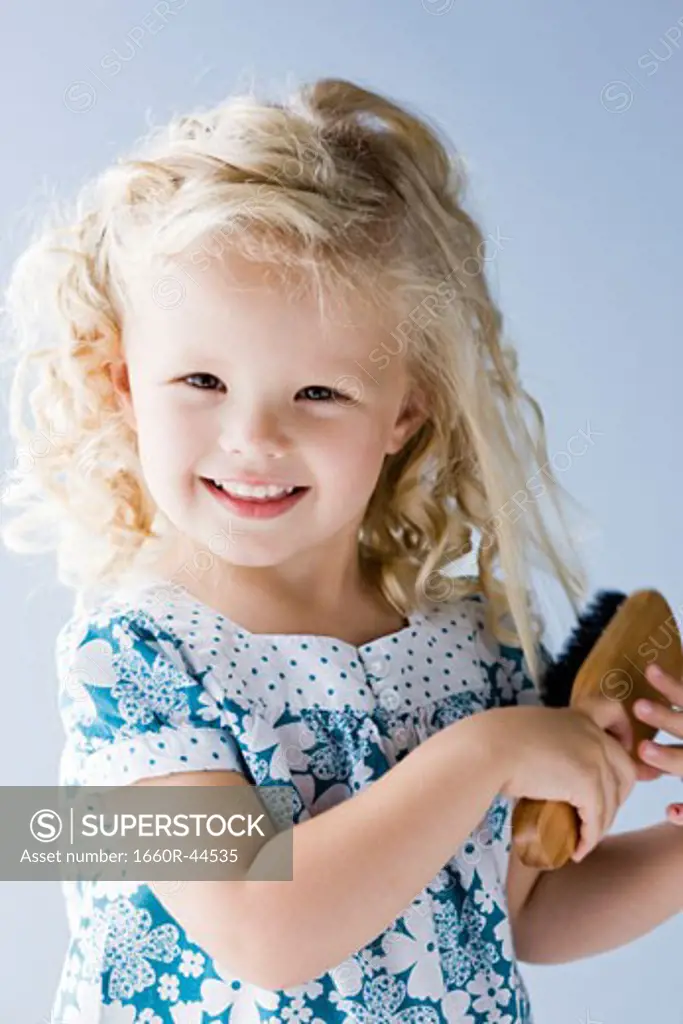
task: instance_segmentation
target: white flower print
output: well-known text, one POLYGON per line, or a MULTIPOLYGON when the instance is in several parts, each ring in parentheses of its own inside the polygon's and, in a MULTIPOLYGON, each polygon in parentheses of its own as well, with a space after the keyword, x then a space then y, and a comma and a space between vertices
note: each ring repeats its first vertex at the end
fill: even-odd
POLYGON ((188 949, 184 949, 181 955, 181 962, 178 967, 178 972, 187 977, 199 977, 204 970, 205 958, 201 952, 194 952, 188 949))
MULTIPOLYGON (((83 984, 79 985, 75 995, 75 1003, 68 1006, 54 1017, 55 1024, 91 1024, 101 1018, 101 988, 99 982, 92 984, 83 984)), ((135 1024, 136 1011, 132 1005, 124 1006, 119 1000, 107 1005, 107 1024, 135 1024)))
POLYGON ((111 631, 111 636, 115 641, 120 651, 129 651, 134 649, 135 641, 135 637, 131 635, 128 628, 124 629, 120 622, 115 621, 112 626, 111 631))
POLYGON ((353 955, 330 971, 330 978, 336 989, 328 995, 328 1001, 336 1006, 344 997, 355 995, 361 990, 363 981, 363 972, 356 955, 353 955))
POLYGON ((294 779, 304 805, 308 810, 311 817, 324 811, 347 799, 351 796, 351 792, 347 785, 340 783, 336 783, 324 790, 314 802, 315 778, 311 773, 306 775, 298 775, 294 779))
POLYGON ((171 1002, 177 1001, 179 994, 179 982, 176 976, 168 974, 164 974, 159 978, 158 987, 159 997, 163 1000, 171 1002))
POLYGON ((154 984, 157 976, 149 961, 154 960, 169 963, 176 959, 180 952, 178 944, 179 932, 175 925, 165 924, 152 928, 152 918, 148 910, 135 907, 127 897, 120 897, 115 901, 109 903, 104 910, 96 908, 93 915, 92 934, 95 950, 103 944, 102 969, 111 971, 108 989, 108 997, 128 999, 154 984))
POLYGON ((279 756, 290 771, 301 772, 308 770, 309 759, 306 751, 314 746, 316 742, 315 734, 304 722, 300 720, 277 726, 277 735, 279 742, 279 747, 273 758, 274 763, 279 756))
POLYGON ((507 1014, 503 1014, 499 1008, 495 1008, 488 1012, 487 1019, 487 1024, 514 1024, 513 1018, 507 1014))
POLYGON ((231 710, 223 708, 211 694, 204 688, 199 696, 198 701, 197 715, 204 721, 211 722, 218 720, 220 727, 226 727, 237 733, 239 729, 239 723, 237 715, 231 710))
POLYGON ((522 1013, 528 1010, 529 1003, 528 994, 514 958, 512 958, 509 977, 507 983, 511 996, 511 1003, 507 1004, 507 1010, 519 1009, 522 1013))
POLYGON ((323 991, 323 986, 317 980, 312 980, 301 985, 291 988, 287 990, 289 996, 299 998, 305 997, 311 1000, 319 998, 323 991))
POLYGON ((358 728, 358 739, 367 742, 377 742, 378 737, 381 735, 374 721, 370 718, 364 718, 361 722, 358 728))
POLYGON ((496 904, 493 894, 488 890, 482 888, 476 890, 474 896, 475 901, 479 906, 483 914, 490 914, 496 904))
POLYGON ((499 958, 497 947, 485 935, 486 918, 479 914, 472 901, 472 892, 458 911, 453 903, 440 900, 434 904, 434 918, 440 942, 441 964, 448 985, 454 985, 461 989, 474 976, 490 967, 491 963, 496 962, 499 958))
POLYGON ((500 956, 506 960, 513 961, 515 957, 509 917, 505 916, 501 920, 494 928, 494 933, 495 937, 500 944, 500 956))
POLYGON ((351 787, 354 791, 359 791, 366 788, 367 784, 372 780, 373 776, 372 768, 364 761, 359 761, 354 767, 349 779, 351 787))
POLYGON ((163 1024, 162 1018, 155 1013, 152 1009, 143 1009, 135 1020, 135 1024, 163 1024))
MULTIPOLYGON (((279 732, 269 722, 267 717, 260 712, 248 713, 242 719, 242 728, 250 737, 249 747, 253 752, 260 753, 267 751, 277 745, 279 732)), ((284 704, 274 714, 280 717, 284 708, 284 704)))
POLYGON ((112 667, 117 679, 111 689, 112 697, 118 698, 118 710, 127 725, 121 730, 129 733, 140 726, 152 724, 157 716, 164 718, 172 717, 176 723, 186 720, 189 712, 186 689, 193 681, 166 657, 155 653, 150 664, 137 647, 123 656, 116 652, 112 658, 112 667))
POLYGON ((439 1017, 435 1008, 424 1006, 419 1008, 407 1006, 404 1010, 399 1009, 405 998, 406 986, 402 981, 383 975, 365 983, 363 987, 363 999, 362 1004, 345 1000, 340 1003, 340 1008, 351 1015, 351 1019, 358 1024, 408 1024, 418 1019, 421 1024, 438 1024, 439 1017))
MULTIPOLYGON (((64 683, 62 709, 67 732, 66 768, 72 785, 107 784, 105 775, 142 770, 155 757, 157 770, 209 769, 228 763, 234 737, 254 783, 266 785, 275 796, 293 796, 295 822, 323 812, 351 798, 382 775, 402 748, 422 742, 451 722, 500 702, 521 703, 534 697, 516 651, 491 640, 470 602, 431 611, 416 630, 377 648, 378 655, 390 654, 391 670, 413 700, 397 709, 383 706, 347 657, 323 638, 285 650, 254 634, 236 659, 231 636, 218 637, 215 617, 193 603, 191 615, 175 614, 181 603, 163 599, 151 619, 137 601, 105 606, 101 615, 81 617, 63 639, 62 671, 78 667, 72 690, 64 683)), ((91 1024, 104 1016, 108 1024, 224 1024, 230 1020, 244 1024, 324 1024, 315 1010, 316 999, 347 1024, 431 1024, 445 1020, 466 1024, 530 1024, 529 999, 515 962, 505 891, 511 805, 495 800, 471 837, 472 847, 462 846, 406 910, 373 941, 319 978, 280 993, 243 983, 190 941, 162 904, 137 891, 144 883, 85 883, 71 893, 69 925, 73 937, 61 982, 61 1024, 91 1024)))
POLYGON ((303 999, 299 998, 294 998, 290 1004, 280 1010, 281 1020, 290 1022, 290 1024, 309 1024, 313 1015, 313 1011, 305 1006, 303 999))
POLYGON ((457 1024, 477 1024, 474 1017, 465 1013, 471 1007, 471 1000, 465 991, 460 990, 448 992, 441 1001, 441 1010, 447 1021, 457 1022, 457 1024))
POLYGON ((214 968, 220 980, 211 978, 204 981, 201 986, 201 1008, 205 1013, 215 1016, 231 1008, 236 1019, 242 1024, 261 1024, 260 1009, 274 1010, 280 1007, 280 998, 277 992, 272 992, 243 981, 235 985, 233 978, 225 974, 218 963, 214 961, 214 968))
POLYGON ((370 948, 365 947, 355 954, 355 958, 361 967, 364 975, 371 977, 377 973, 382 968, 382 958, 377 954, 372 952, 370 948))
POLYGON ((388 969, 395 974, 412 968, 407 981, 407 989, 410 996, 416 999, 430 998, 436 1000, 443 989, 443 979, 439 958, 439 950, 434 929, 429 898, 423 895, 416 898, 401 920, 410 934, 406 935, 396 930, 391 932, 383 938, 382 947, 386 957, 388 969))
POLYGON ((473 1008, 479 1013, 491 1013, 497 1010, 499 1006, 506 1006, 510 1000, 510 991, 503 985, 504 977, 493 971, 481 971, 467 985, 467 991, 473 995, 473 1008))
POLYGON ((174 1024, 203 1024, 204 1015, 201 1004, 198 1002, 185 1003, 187 1002, 177 1002, 169 1007, 169 1012, 174 1024))
POLYGON ((501 658, 494 668, 494 683, 502 702, 509 703, 513 700, 515 694, 520 687, 524 675, 518 671, 517 666, 515 662, 505 658, 501 658), (517 674, 519 677, 519 681, 513 679, 517 674))

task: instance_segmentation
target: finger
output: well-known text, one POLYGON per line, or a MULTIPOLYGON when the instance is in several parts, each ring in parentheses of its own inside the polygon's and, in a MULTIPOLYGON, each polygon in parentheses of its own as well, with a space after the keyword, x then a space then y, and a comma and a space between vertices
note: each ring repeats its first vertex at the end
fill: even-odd
POLYGON ((679 706, 683 706, 683 680, 678 679, 662 670, 660 666, 653 664, 647 667, 645 671, 648 681, 660 692, 669 699, 670 703, 679 706))
POLYGON ((590 829, 590 821, 591 811, 588 805, 584 805, 579 801, 574 804, 579 820, 579 832, 576 847, 571 859, 575 861, 580 861, 586 852, 587 846, 586 836, 590 829))
POLYGON ((591 841, 590 837, 592 833, 591 820, 591 813, 587 807, 581 806, 575 807, 580 820, 580 825, 579 836, 576 848, 571 859, 577 862, 581 861, 588 852, 591 845, 591 841))
POLYGON ((678 738, 683 739, 683 714, 656 701, 647 701, 640 699, 634 703, 633 708, 634 713, 637 718, 651 725, 657 729, 664 731, 678 738))
POLYGON ((663 775, 662 771, 650 765, 645 764, 639 760, 636 763, 636 773, 637 781, 642 782, 649 782, 658 779, 663 775))
POLYGON ((585 791, 578 796, 575 802, 575 806, 581 823, 579 838, 576 849, 571 858, 577 861, 581 860, 598 841, 600 832, 600 823, 602 819, 602 797, 592 780, 588 779, 586 783, 585 791))
POLYGON ((638 748, 638 755, 645 763, 658 769, 663 773, 678 776, 683 776, 683 745, 668 745, 653 743, 649 741, 643 741, 638 748))
POLYGON ((683 827, 683 804, 677 803, 668 805, 667 810, 667 817, 672 823, 683 827))

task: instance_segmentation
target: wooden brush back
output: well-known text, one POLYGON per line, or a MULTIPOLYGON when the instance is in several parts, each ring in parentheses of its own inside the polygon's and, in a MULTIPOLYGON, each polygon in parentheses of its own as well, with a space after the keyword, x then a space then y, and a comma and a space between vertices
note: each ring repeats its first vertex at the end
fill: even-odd
MULTIPOLYGON (((677 679, 683 678, 683 651, 679 629, 669 604, 658 590, 637 590, 624 600, 594 645, 577 674, 572 689, 569 707, 580 708, 583 699, 619 700, 624 703, 632 725, 633 740, 629 752, 634 759, 638 759, 637 748, 643 740, 652 738, 659 730, 633 716, 632 705, 641 698, 671 706, 661 693, 650 684, 644 674, 646 667, 655 662, 677 679)), ((580 818, 572 804, 521 798, 516 803, 512 817, 512 842, 519 858, 527 866, 545 869, 560 868, 571 858, 578 844, 580 833, 580 818)))

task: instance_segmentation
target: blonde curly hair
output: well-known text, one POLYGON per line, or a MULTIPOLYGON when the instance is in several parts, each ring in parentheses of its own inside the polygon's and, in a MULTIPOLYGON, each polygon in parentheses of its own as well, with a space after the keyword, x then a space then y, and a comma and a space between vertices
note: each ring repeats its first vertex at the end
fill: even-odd
MULTIPOLYGON (((515 350, 503 344, 501 315, 486 284, 485 236, 463 206, 465 166, 434 125, 385 97, 344 80, 324 79, 297 89, 281 103, 263 101, 248 90, 208 110, 174 118, 163 128, 152 128, 132 152, 82 187, 72 207, 55 202, 35 237, 15 263, 6 292, 7 356, 17 362, 10 392, 10 428, 19 453, 1 500, 23 511, 1 530, 6 546, 17 551, 57 550, 59 580, 72 587, 112 586, 159 543, 158 514, 140 471, 134 431, 125 423, 109 371, 121 353, 121 326, 135 261, 152 258, 170 262, 195 245, 193 257, 209 261, 216 243, 274 267, 282 276, 297 270, 316 285, 321 309, 325 295, 364 295, 379 312, 392 312, 398 351, 404 349, 414 378, 430 399, 428 418, 399 452, 386 458, 359 532, 359 553, 364 574, 403 615, 425 603, 482 592, 488 625, 501 643, 521 644, 533 679, 539 681, 541 620, 534 606, 529 573, 536 555, 560 583, 576 612, 586 592, 586 579, 570 543, 564 555, 548 530, 534 496, 514 519, 502 510, 529 493, 531 479, 543 468, 543 486, 567 529, 546 447, 544 418, 537 403, 521 386, 515 350), (477 575, 454 575, 443 572, 471 552, 478 532, 477 575), (534 439, 524 419, 525 403, 537 419, 534 439), (21 404, 29 400, 33 422, 24 421, 21 404), (31 389, 25 379, 32 368, 38 378, 31 389), (19 463, 31 452, 30 469, 19 463), (497 559, 504 579, 495 579, 497 559)), ((177 279, 160 277, 157 301, 169 304, 169 283, 177 279)))

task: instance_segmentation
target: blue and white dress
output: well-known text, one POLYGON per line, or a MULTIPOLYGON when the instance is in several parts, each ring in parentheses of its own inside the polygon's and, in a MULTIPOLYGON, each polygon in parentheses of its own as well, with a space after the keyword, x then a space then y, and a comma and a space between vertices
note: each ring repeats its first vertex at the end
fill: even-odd
MULTIPOLYGON (((60 710, 67 736, 58 779, 61 785, 115 786, 176 771, 237 770, 253 784, 290 787, 296 824, 365 789, 426 738, 456 720, 495 706, 540 702, 519 648, 500 645, 484 628, 483 594, 429 606, 428 612, 411 614, 408 626, 358 647, 327 635, 251 634, 180 588, 147 581, 74 613, 59 633, 56 646, 60 710)), ((293 989, 267 990, 240 979, 205 953, 144 882, 63 882, 71 938, 52 1012, 60 1024, 253 1024, 260 1022, 419 1024, 533 1024, 527 991, 516 962, 505 902, 512 802, 499 795, 463 845, 385 931, 329 972, 293 989)), ((466 779, 453 778, 454 799, 466 779)))

